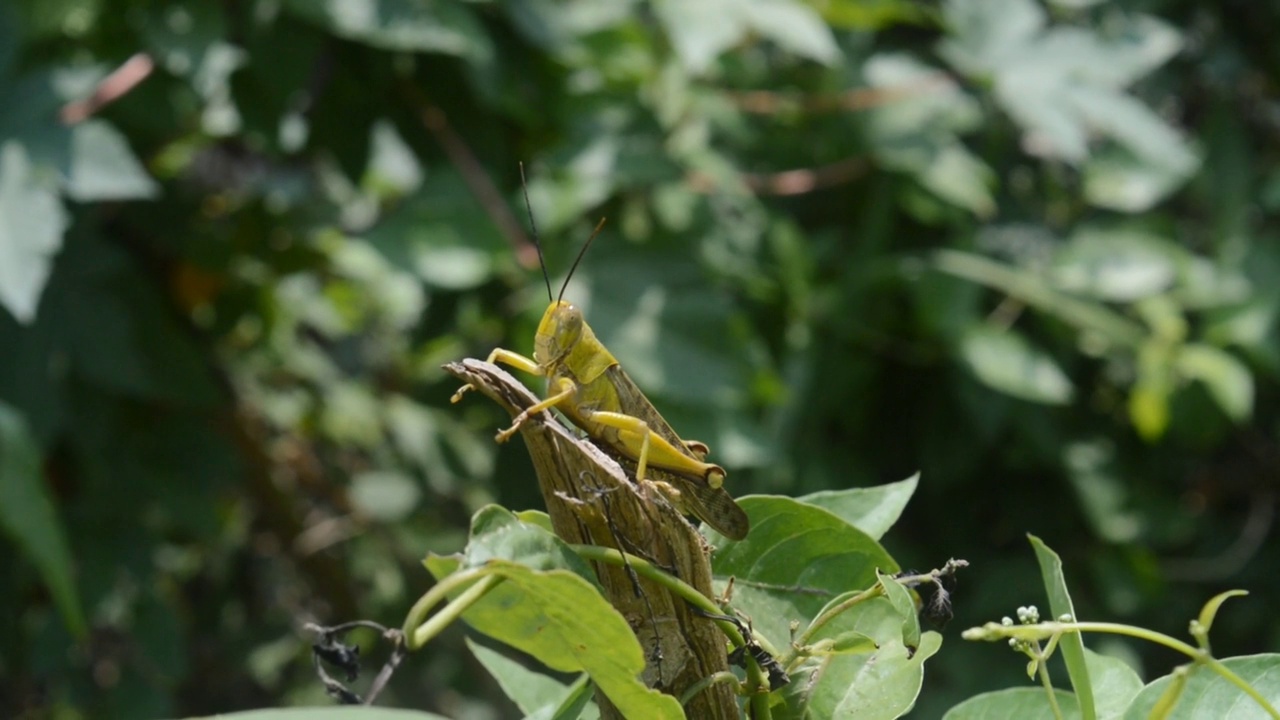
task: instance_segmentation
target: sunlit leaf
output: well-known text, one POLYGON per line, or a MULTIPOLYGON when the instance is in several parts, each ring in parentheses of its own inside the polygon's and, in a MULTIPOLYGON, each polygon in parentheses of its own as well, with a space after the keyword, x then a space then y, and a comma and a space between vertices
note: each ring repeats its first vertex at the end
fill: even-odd
POLYGON ((158 194, 158 186, 138 161, 122 135, 107 123, 95 119, 77 125, 72 132, 72 155, 71 170, 66 187, 68 196, 80 201, 152 198, 158 194))
POLYGON ((51 271, 52 258, 61 245, 63 232, 68 223, 68 217, 56 194, 36 181, 24 147, 17 142, 9 141, 0 146, 0 302, 18 321, 26 323, 34 319, 41 295, 51 271))
POLYGON ((1048 404, 1064 404, 1070 401, 1074 393, 1072 383, 1049 355, 1033 347, 1019 334, 1012 330, 1000 330, 985 326, 974 326, 964 337, 961 344, 961 357, 977 378, 994 389, 1025 400, 1048 404))
MULTIPOLYGON (((993 718, 1017 718, 1021 720, 1056 720, 1057 716, 1043 689, 1028 687, 1017 687, 978 694, 954 706, 943 716, 943 720, 989 720, 993 718)), ((1074 694, 1061 690, 1055 690, 1055 698, 1065 717, 1079 717, 1078 703, 1074 694)))
MULTIPOLYGON (((1196 720, 1207 717, 1224 720, 1252 720, 1270 717, 1255 701, 1244 694, 1239 687, 1201 665, 1191 672, 1171 712, 1166 717, 1170 720, 1196 720)), ((1280 707, 1280 654, 1259 654, 1222 659, 1221 663, 1259 692, 1275 708, 1280 707)), ((1124 713, 1124 720, 1145 720, 1160 697, 1173 681, 1172 676, 1165 676, 1145 686, 1124 713)))
POLYGON ((1189 344, 1180 348, 1174 362, 1177 369, 1183 376, 1203 382, 1218 405, 1228 417, 1237 422, 1246 421, 1252 414, 1255 393, 1253 376, 1246 365, 1232 355, 1218 348, 1203 344, 1189 344))
POLYGON ((894 524, 916 490, 920 477, 918 473, 904 480, 872 487, 819 491, 795 499, 801 502, 823 508, 877 540, 881 538, 894 524))
MULTIPOLYGON (((586 708, 591 696, 590 688, 581 688, 582 681, 567 684, 534 670, 495 651, 468 639, 466 645, 499 684, 507 695, 530 720, 551 720, 564 703, 571 702, 581 711, 586 708)), ((593 707, 586 712, 572 717, 590 718, 598 716, 598 712, 593 707)))
POLYGON ((290 11, 325 27, 337 35, 384 49, 435 52, 488 61, 493 52, 490 38, 468 4, 457 0, 437 0, 428 4, 409 0, 350 0, 319 2, 304 0, 291 0, 285 4, 290 11))
POLYGON ((731 542, 712 531, 708 533, 716 550, 712 556, 713 575, 723 584, 730 577, 749 578, 751 582, 735 584, 734 605, 752 617, 756 628, 777 646, 785 647, 790 636, 789 623, 793 620, 807 622, 832 598, 848 590, 870 588, 877 582, 876 571, 895 572, 900 568, 873 538, 828 511, 784 497, 772 496, 748 496, 738 499, 751 521, 751 530, 745 541, 731 542))
POLYGON ((505 579, 462 616, 476 630, 532 656, 549 667, 560 672, 585 672, 617 708, 630 717, 677 718, 684 716, 676 699, 645 687, 638 679, 644 667, 644 653, 626 620, 604 598, 597 585, 585 579, 594 575, 588 566, 553 535, 540 527, 522 523, 506 510, 490 505, 473 518, 472 536, 460 565, 454 558, 429 557, 425 565, 438 579, 458 568, 482 568, 505 579))

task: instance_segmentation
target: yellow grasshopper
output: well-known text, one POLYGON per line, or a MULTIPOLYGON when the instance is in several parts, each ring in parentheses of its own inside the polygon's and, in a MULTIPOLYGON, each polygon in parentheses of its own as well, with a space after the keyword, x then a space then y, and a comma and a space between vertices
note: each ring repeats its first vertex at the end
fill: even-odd
MULTIPOLYGON (((550 283, 530 209, 530 222, 550 301, 536 331, 533 359, 499 347, 489 354, 487 362, 498 362, 547 379, 547 397, 519 414, 510 426, 497 434, 496 441, 505 442, 533 415, 555 408, 598 443, 622 457, 634 461, 636 481, 644 481, 650 468, 675 492, 668 494, 684 512, 695 515, 730 539, 744 539, 750 526, 747 516, 722 486, 726 474, 720 466, 704 462, 709 450, 705 444, 680 438, 588 326, 580 309, 562 299, 565 286, 605 222, 601 220, 573 264, 557 298, 552 299, 550 283)), ((471 386, 465 384, 450 400, 456 403, 471 386)))

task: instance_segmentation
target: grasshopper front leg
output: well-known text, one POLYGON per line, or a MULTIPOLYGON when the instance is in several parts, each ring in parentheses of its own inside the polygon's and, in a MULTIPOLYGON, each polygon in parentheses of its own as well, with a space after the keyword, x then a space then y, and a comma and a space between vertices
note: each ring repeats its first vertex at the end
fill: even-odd
MULTIPOLYGON (((496 348, 486 357, 486 362, 491 363, 501 362, 515 368, 531 374, 541 376, 545 374, 542 368, 533 360, 515 352, 500 348, 496 348)), ((466 392, 475 389, 469 382, 460 388, 450 398, 451 403, 458 403, 466 392)))
MULTIPOLYGON (((652 431, 643 419, 621 413, 606 411, 592 411, 586 416, 590 421, 620 430, 619 439, 636 459, 637 464, 636 477, 638 481, 645 479, 646 471, 651 458, 656 466, 676 472, 681 472, 704 478, 712 488, 719 488, 723 483, 725 472, 718 466, 691 458, 662 437, 652 431)), ((697 442, 698 449, 705 452, 706 446, 697 442)))
MULTIPOLYGON (((495 439, 498 443, 506 442, 528 418, 537 413, 548 409, 574 394, 576 387, 569 381, 563 379, 555 384, 558 393, 526 409, 515 418, 512 425, 496 434, 495 439), (567 383, 569 387, 563 387, 567 383)), ((486 362, 492 363, 499 362, 533 375, 544 376, 546 372, 536 361, 509 350, 496 348, 486 357, 486 362)), ((457 403, 467 391, 474 389, 471 384, 465 384, 451 398, 451 403, 457 403)))
POLYGON ((573 396, 577 390, 576 384, 565 378, 560 378, 555 383, 555 393, 543 400, 527 408, 515 417, 511 426, 497 433, 495 440, 500 443, 507 441, 519 428, 530 417, 540 412, 546 411, 573 396))

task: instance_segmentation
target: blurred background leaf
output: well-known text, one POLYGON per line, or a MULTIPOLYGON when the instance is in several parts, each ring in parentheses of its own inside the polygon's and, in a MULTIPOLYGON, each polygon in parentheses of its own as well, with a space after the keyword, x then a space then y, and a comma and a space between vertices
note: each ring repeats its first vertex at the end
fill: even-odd
MULTIPOLYGON (((455 388, 439 364, 502 346, 528 353, 545 299, 518 178, 521 161, 554 288, 601 216, 609 222, 565 291, 676 429, 710 444, 734 494, 802 495, 876 486, 921 473, 916 493, 882 543, 904 567, 932 568, 955 556, 973 563, 954 596, 957 629, 1038 601, 1022 537, 1030 530, 1061 551, 1079 614, 1181 632, 1200 599, 1227 584, 1252 593, 1214 626, 1216 653, 1258 653, 1280 640, 1275 519, 1280 333, 1276 92, 1276 8, 1264 3, 951 0, 940 5, 894 0, 571 2, 130 3, 117 0, 18 1, 0 6, 0 401, 8 408, 1 466, 22 468, 4 509, 10 558, 0 579, 0 699, 13 717, 162 717, 330 702, 311 672, 300 624, 370 617, 394 623, 431 582, 419 559, 463 547, 469 517, 490 502, 521 510, 541 503, 523 447, 491 443, 502 416, 485 402, 447 403, 455 388)), ((404 664, 384 702, 460 718, 521 717, 455 629, 404 664)), ((989 663, 991 648, 959 643, 948 629, 912 716, 928 719, 977 692, 1019 683, 1020 668, 989 663)), ((1150 679, 1177 660, 1147 649, 1124 646, 1150 679)))

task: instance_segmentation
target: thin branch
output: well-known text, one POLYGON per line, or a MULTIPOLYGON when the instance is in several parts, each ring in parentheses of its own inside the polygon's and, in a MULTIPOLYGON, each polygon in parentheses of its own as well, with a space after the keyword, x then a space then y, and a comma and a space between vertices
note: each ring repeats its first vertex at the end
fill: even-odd
POLYGON ((154 61, 147 53, 136 53, 100 81, 88 98, 69 102, 60 109, 60 120, 65 125, 72 125, 83 121, 106 106, 124 96, 135 88, 154 71, 154 61))
POLYGON ((451 162, 458 170, 468 188, 512 247, 521 266, 530 269, 539 267, 537 250, 498 189, 487 170, 459 133, 454 129, 443 110, 435 104, 415 85, 406 83, 402 86, 423 126, 431 133, 451 162))

